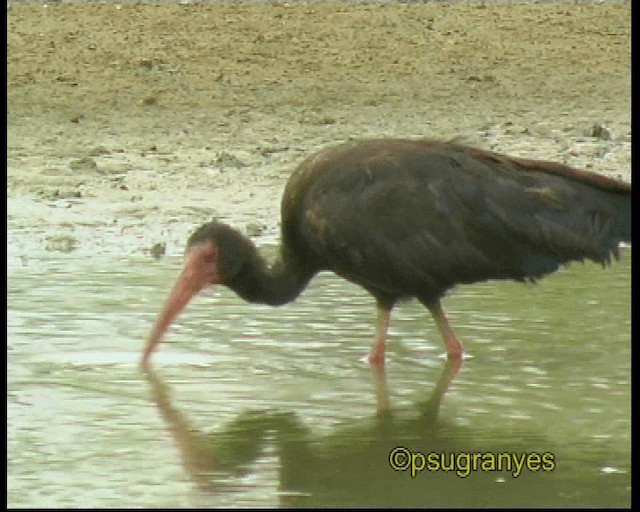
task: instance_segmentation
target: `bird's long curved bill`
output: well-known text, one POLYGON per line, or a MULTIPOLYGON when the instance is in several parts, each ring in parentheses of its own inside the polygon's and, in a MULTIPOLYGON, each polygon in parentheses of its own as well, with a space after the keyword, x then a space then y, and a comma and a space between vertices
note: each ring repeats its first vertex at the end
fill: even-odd
POLYGON ((206 260, 206 253, 199 248, 195 248, 188 253, 183 270, 174 285, 163 307, 149 336, 144 350, 142 362, 143 366, 147 366, 149 358, 168 329, 173 321, 191 300, 196 295, 211 282, 207 278, 207 271, 210 264, 206 260))

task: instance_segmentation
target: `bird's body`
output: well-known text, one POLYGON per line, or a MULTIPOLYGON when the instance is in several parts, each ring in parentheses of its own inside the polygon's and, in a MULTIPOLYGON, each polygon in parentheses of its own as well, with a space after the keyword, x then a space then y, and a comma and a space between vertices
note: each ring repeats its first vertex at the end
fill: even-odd
POLYGON ((285 189, 282 205, 282 234, 285 245, 300 251, 300 257, 323 270, 330 270, 365 287, 377 297, 391 301, 406 297, 434 300, 455 284, 494 279, 535 279, 557 269, 558 265, 573 259, 589 258, 599 262, 607 261, 623 238, 624 223, 630 220, 629 186, 588 174, 574 174, 567 168, 554 164, 548 171, 546 167, 464 147, 427 141, 374 140, 330 148, 306 160, 292 176, 285 189))
POLYGON ((631 185, 554 163, 519 159, 459 145, 425 140, 396 140, 386 139, 353 142, 325 149, 306 159, 288 180, 281 203, 281 242, 279 258, 270 267, 263 261, 250 241, 228 226, 213 221, 200 227, 188 241, 188 254, 212 272, 203 271, 202 278, 184 278, 201 264, 187 264, 181 282, 192 281, 190 292, 175 290, 170 299, 154 330, 145 354, 145 361, 170 323, 193 294, 207 284, 224 283, 248 301, 279 305, 293 300, 319 270, 329 270, 367 289, 376 299, 379 311, 377 341, 371 356, 372 362, 384 361, 384 340, 392 306, 399 300, 417 298, 431 310, 442 333, 450 355, 460 355, 461 348, 447 322, 439 302, 444 293, 456 285, 493 279, 536 280, 570 261, 586 259, 608 264, 612 255, 617 258, 619 242, 630 241, 631 185))

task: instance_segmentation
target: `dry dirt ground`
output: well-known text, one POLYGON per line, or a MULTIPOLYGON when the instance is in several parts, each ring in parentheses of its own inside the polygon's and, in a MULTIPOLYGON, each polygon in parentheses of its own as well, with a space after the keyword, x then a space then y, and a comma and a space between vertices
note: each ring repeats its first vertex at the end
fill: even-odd
POLYGON ((265 239, 278 233, 280 195, 288 175, 306 155, 324 146, 356 137, 422 137, 452 139, 519 156, 548 159, 630 180, 630 3, 436 3, 420 4, 179 3, 174 4, 8 3, 8 202, 9 254, 20 255, 37 250, 148 254, 153 243, 166 243, 168 255, 182 252, 186 235, 198 224, 216 216, 265 239))

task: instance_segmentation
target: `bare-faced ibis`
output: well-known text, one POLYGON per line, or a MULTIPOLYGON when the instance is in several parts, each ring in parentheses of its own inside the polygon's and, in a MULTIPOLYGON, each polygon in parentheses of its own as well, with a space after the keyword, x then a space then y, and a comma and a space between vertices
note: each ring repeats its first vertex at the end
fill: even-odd
POLYGON ((612 256, 619 258, 619 243, 631 241, 631 185, 556 163, 515 158, 456 144, 424 140, 391 140, 383 139, 352 142, 324 149, 306 159, 288 179, 281 203, 281 240, 278 257, 271 265, 262 258, 251 241, 227 225, 212 220, 196 229, 187 242, 185 265, 166 302, 145 347, 142 365, 147 368, 150 356, 176 316, 198 292, 209 285, 224 284, 247 301, 278 306, 294 300, 318 271, 329 270, 367 289, 377 302, 376 336, 370 355, 370 363, 383 364, 385 340, 392 307, 399 301, 416 298, 429 309, 444 340, 449 358, 459 359, 463 351, 448 322, 439 300, 454 285, 496 279, 536 281, 569 261, 588 259, 608 265, 612 256))

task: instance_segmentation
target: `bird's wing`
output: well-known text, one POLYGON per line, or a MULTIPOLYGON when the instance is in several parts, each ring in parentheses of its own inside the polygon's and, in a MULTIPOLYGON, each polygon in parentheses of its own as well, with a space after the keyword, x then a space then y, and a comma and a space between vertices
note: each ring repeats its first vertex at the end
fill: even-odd
POLYGON ((616 253, 620 235, 616 230, 624 213, 617 194, 558 175, 519 170, 506 159, 501 162, 483 160, 468 152, 448 150, 405 155, 377 155, 350 163, 350 167, 322 176, 307 196, 304 213, 306 235, 315 252, 321 255, 329 268, 372 288, 420 296, 431 290, 439 294, 456 283, 498 278, 526 279, 539 277, 556 269, 560 264, 573 259, 589 258, 606 262, 611 252, 616 253))

